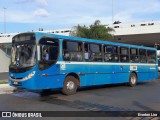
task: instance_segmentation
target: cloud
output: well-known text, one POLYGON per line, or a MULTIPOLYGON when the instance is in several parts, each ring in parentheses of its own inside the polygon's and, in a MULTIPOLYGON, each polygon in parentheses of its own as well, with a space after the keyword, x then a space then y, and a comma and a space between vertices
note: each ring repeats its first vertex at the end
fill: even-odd
POLYGON ((33 0, 16 0, 15 3, 20 4, 24 4, 33 2, 33 0))
MULTIPOLYGON (((11 2, 11 0, 8 0, 8 2, 2 2, 2 7, 7 5, 6 4, 10 5, 7 8, 6 12, 7 20, 8 22, 25 23, 30 23, 47 26, 45 25, 52 26, 61 26, 62 29, 64 25, 65 26, 70 25, 70 26, 80 24, 84 25, 89 25, 93 23, 96 19, 100 19, 103 24, 111 24, 112 20, 112 1, 110 0, 109 1, 105 0, 101 0, 97 2, 92 0, 38 0, 14 0, 14 2, 11 2)), ((160 17, 159 12, 160 14, 160 3, 156 0, 150 1, 152 0, 125 0, 122 2, 119 0, 114 0, 114 21, 119 20, 124 23, 137 21, 152 20, 159 19, 160 17)), ((3 18, 3 11, 0 11, 0 17, 3 18)), ((0 19, 1 22, 4 19, 0 19)))
POLYGON ((40 5, 41 6, 47 6, 48 4, 47 0, 36 0, 36 3, 40 5))
POLYGON ((48 4, 47 0, 16 0, 15 3, 20 4, 25 4, 32 3, 30 4, 35 3, 39 6, 47 6, 48 4))
POLYGON ((38 9, 35 11, 34 10, 34 14, 33 12, 34 16, 47 17, 51 16, 50 15, 50 14, 46 9, 40 8, 38 9))

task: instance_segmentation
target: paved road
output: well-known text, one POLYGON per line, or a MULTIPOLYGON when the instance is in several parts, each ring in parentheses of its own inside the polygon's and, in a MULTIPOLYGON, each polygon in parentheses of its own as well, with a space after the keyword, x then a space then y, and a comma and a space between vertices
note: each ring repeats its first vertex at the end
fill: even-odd
POLYGON ((138 84, 136 87, 130 87, 122 85, 107 85, 98 87, 86 88, 80 89, 77 93, 77 94, 71 96, 67 96, 63 95, 60 91, 54 91, 49 97, 41 98, 39 94, 27 91, 17 92, 15 92, 11 94, 0 94, 0 111, 9 111, 13 110, 18 111, 28 111, 26 110, 39 111, 85 111, 83 110, 92 111, 96 110, 101 111, 156 111, 160 110, 160 97, 159 93, 160 89, 160 79, 158 79, 153 81, 145 83, 138 84))

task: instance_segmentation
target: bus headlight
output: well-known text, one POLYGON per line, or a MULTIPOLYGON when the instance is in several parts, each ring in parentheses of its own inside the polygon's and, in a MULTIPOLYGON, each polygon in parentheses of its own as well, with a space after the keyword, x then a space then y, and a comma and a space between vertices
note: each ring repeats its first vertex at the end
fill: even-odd
POLYGON ((35 75, 35 71, 31 72, 30 74, 24 78, 23 79, 23 80, 27 80, 31 78, 35 75))

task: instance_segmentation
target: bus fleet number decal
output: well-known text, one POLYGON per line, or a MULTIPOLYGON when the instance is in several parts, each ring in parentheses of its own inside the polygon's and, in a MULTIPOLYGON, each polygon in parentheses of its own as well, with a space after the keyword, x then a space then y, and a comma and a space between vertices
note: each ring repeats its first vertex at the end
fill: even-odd
POLYGON ((130 70, 137 70, 137 66, 130 66, 130 70))

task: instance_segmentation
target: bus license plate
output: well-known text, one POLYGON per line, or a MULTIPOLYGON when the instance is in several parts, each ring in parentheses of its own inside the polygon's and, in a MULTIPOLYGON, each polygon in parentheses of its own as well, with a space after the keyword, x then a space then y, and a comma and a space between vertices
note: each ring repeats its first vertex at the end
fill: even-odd
POLYGON ((14 83, 14 85, 18 85, 18 82, 14 81, 13 85, 14 83))

